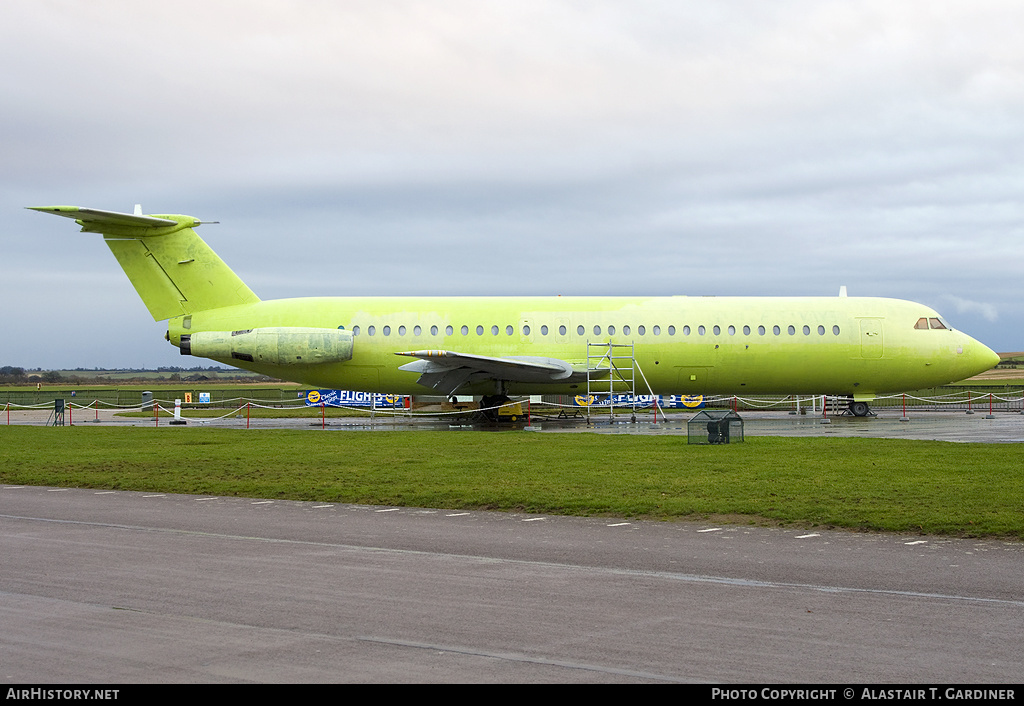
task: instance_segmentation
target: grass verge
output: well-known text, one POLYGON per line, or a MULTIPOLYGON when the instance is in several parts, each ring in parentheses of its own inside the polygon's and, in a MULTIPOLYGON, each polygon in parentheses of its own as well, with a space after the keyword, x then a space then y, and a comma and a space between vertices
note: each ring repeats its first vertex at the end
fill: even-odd
POLYGON ((0 429, 0 479, 2 483, 98 488, 442 508, 515 510, 541 513, 662 519, 732 517, 751 522, 967 536, 996 536, 1024 539, 1024 477, 1018 444, 971 444, 881 439, 752 437, 742 444, 718 447, 687 445, 682 437, 505 432, 355 431, 106 428, 48 428, 13 426, 0 429))

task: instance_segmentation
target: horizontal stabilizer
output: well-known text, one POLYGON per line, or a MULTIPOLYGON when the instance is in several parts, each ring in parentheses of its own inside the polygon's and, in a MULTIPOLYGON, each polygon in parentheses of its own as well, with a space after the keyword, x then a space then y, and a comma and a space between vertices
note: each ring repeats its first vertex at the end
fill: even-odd
POLYGON ((170 227, 179 225, 177 221, 154 216, 123 213, 71 206, 53 206, 49 207, 28 207, 32 210, 70 218, 80 222, 84 230, 91 231, 100 231, 103 226, 154 227, 170 227))

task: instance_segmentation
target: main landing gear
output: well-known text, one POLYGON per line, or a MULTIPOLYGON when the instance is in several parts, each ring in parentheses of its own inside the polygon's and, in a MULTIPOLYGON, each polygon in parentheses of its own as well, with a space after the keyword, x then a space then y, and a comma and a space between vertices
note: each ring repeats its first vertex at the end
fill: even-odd
POLYGON ((853 415, 857 417, 865 417, 872 414, 867 402, 861 401, 850 400, 847 409, 853 415))

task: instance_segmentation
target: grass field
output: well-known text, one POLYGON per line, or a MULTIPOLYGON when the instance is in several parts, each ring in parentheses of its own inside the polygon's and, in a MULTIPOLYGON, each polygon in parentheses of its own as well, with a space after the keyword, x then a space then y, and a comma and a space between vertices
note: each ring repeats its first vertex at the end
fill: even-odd
POLYGON ((1019 446, 852 438, 749 438, 746 443, 721 447, 687 445, 681 437, 472 432, 313 432, 306 430, 236 430, 192 428, 175 431, 141 428, 50 428, 14 426, 0 428, 0 479, 3 483, 99 488, 443 508, 512 510, 553 514, 594 515, 668 520, 705 518, 717 521, 1024 539, 1024 477, 1019 446))

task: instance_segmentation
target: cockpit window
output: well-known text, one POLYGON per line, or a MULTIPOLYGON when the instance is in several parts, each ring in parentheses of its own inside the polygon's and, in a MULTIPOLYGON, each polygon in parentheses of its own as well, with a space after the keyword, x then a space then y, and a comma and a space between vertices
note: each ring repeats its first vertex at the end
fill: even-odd
POLYGON ((930 328, 934 330, 935 329, 947 329, 947 326, 938 318, 930 318, 929 320, 930 328))
POLYGON ((920 330, 927 330, 929 327, 928 323, 928 319, 922 316, 915 324, 914 328, 920 330))

